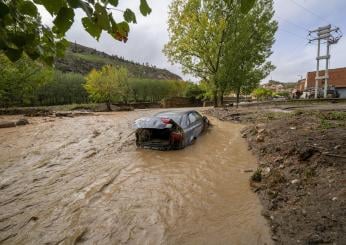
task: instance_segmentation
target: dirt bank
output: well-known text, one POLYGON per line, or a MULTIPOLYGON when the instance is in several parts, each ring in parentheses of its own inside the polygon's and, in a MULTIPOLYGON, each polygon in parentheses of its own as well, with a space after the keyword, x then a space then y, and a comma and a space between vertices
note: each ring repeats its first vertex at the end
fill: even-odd
POLYGON ((242 109, 238 110, 232 109, 211 109, 209 113, 223 120, 243 122, 249 125, 243 132, 243 137, 247 138, 250 149, 259 157, 259 164, 258 171, 253 175, 251 183, 254 191, 258 193, 265 210, 262 214, 269 220, 272 232, 272 238, 279 244, 346 244, 346 105, 323 105, 322 107, 304 108, 291 108, 290 112, 280 108, 242 109))
MULTIPOLYGON (((261 215, 261 206, 256 194, 252 192, 248 183, 249 173, 243 170, 256 169, 256 159, 247 149, 246 141, 241 137, 240 130, 244 127, 216 120, 212 129, 198 139, 195 144, 179 151, 162 152, 136 149, 132 126, 134 119, 158 112, 150 109, 130 112, 104 113, 74 117, 32 117, 29 124, 23 127, 0 129, 0 244, 207 244, 271 244, 270 231, 266 221, 261 215)), ((2 116, 2 120, 16 120, 16 116, 2 116)))

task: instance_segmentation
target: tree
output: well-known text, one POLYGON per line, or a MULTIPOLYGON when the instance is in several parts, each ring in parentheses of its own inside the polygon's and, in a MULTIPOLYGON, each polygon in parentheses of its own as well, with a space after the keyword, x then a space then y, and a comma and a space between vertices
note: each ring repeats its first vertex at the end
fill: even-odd
POLYGON ((0 107, 17 106, 23 106, 30 105, 34 104, 37 98, 35 92, 38 88, 50 80, 52 76, 52 69, 38 62, 33 61, 25 55, 20 59, 13 63, 7 58, 4 54, 0 53, 0 107))
POLYGON ((250 12, 244 15, 239 6, 234 6, 232 15, 228 24, 229 25, 225 45, 225 53, 221 61, 221 66, 218 75, 219 86, 222 94, 226 91, 232 91, 236 94, 238 106, 240 93, 248 94, 259 85, 260 80, 266 77, 275 67, 266 59, 272 54, 271 49, 274 42, 274 36, 277 29, 277 22, 272 19, 274 13, 272 0, 258 0, 250 12))
POLYGON ((177 63, 182 64, 183 72, 191 74, 204 80, 205 82, 210 83, 209 88, 213 89, 214 104, 217 100, 217 94, 220 88, 217 79, 217 74, 219 70, 221 61, 224 51, 224 44, 226 40, 226 36, 228 31, 230 17, 235 6, 239 7, 243 13, 247 13, 254 4, 255 0, 244 0, 240 1, 232 0, 223 0, 219 1, 207 0, 173 0, 170 6, 170 10, 168 23, 169 27, 170 38, 169 42, 165 45, 164 52, 172 63, 177 63))
POLYGON ((273 93, 272 91, 264 88, 258 88, 256 89, 252 92, 252 94, 255 98, 256 97, 257 100, 262 100, 267 99, 271 97, 272 97, 273 93))
POLYGON ((181 64, 184 73, 188 73, 201 78, 207 82, 216 84, 215 79, 219 68, 220 62, 227 24, 227 20, 229 12, 228 7, 225 1, 220 1, 206 0, 202 2, 201 0, 173 0, 170 6, 170 13, 168 22, 169 28, 170 38, 169 42, 165 45, 164 52, 172 63, 177 63, 181 64))
POLYGON ((185 91, 185 96, 189 98, 198 99, 199 99, 203 98, 206 91, 203 90, 200 85, 193 83, 188 83, 187 87, 185 91))
POLYGON ((118 100, 126 93, 126 88, 125 84, 127 83, 128 79, 128 71, 124 68, 120 68, 118 69, 110 65, 105 65, 99 72, 94 69, 86 76, 86 83, 84 87, 89 94, 92 100, 96 102, 105 102, 107 107, 107 111, 111 111, 111 105, 113 101, 118 100))
POLYGON ((54 75, 51 81, 48 82, 39 87, 36 91, 36 103, 33 105, 58 105, 78 103, 85 103, 89 102, 87 93, 84 87, 85 79, 83 75, 77 73, 67 72, 69 73, 64 73, 60 71, 54 71, 54 75))
MULTIPOLYGON (((81 19, 84 28, 90 35, 98 40, 104 30, 117 40, 126 42, 130 30, 129 23, 136 23, 136 17, 133 11, 128 8, 123 11, 115 8, 119 5, 119 0, 101 0, 101 1, 87 0, 0 0, 0 51, 3 51, 11 61, 17 61, 22 55, 24 51, 30 58, 34 60, 40 57, 48 64, 52 64, 54 57, 62 54, 67 45, 67 41, 64 39, 65 33, 69 30, 73 23, 76 9, 80 9, 87 15, 81 19), (42 5, 54 18, 52 28, 43 25, 36 5, 42 5), (123 21, 116 22, 113 16, 112 10, 116 10, 123 13, 123 21)), ((140 0, 140 11, 145 17, 152 12, 148 5, 146 0, 140 0)))

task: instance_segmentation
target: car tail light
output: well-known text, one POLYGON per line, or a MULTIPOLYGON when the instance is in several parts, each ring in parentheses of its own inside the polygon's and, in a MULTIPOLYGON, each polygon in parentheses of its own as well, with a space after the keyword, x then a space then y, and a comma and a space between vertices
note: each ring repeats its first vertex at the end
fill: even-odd
POLYGON ((171 140, 174 142, 178 142, 182 141, 183 137, 182 133, 178 132, 172 132, 170 136, 171 136, 171 140))

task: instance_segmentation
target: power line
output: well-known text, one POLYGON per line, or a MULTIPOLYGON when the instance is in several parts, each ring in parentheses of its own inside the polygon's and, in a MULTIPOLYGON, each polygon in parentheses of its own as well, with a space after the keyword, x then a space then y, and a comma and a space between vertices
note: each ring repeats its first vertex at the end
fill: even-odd
POLYGON ((289 34, 293 35, 298 38, 308 41, 306 37, 303 37, 294 33, 290 31, 284 30, 286 29, 279 28, 279 30, 283 31, 289 34))
POLYGON ((286 22, 291 24, 292 25, 296 26, 297 27, 306 31, 308 31, 310 30, 293 22, 282 17, 278 16, 276 16, 280 19, 281 19, 286 22))
POLYGON ((327 23, 328 23, 328 20, 327 20, 323 17, 318 14, 317 14, 309 9, 300 4, 294 0, 291 0, 294 4, 298 6, 311 14, 327 23))

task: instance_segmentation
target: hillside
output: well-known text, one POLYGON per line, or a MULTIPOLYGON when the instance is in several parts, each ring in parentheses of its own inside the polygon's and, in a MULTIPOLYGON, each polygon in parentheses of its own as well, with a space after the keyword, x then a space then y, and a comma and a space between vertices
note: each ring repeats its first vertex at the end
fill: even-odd
POLYGON ((55 65, 57 69, 66 72, 72 72, 79 73, 84 75, 88 73, 92 68, 98 69, 107 64, 112 64, 118 66, 122 66, 127 68, 129 72, 131 77, 145 78, 150 79, 177 80, 181 80, 181 77, 165 69, 156 68, 155 66, 151 66, 148 64, 141 64, 131 61, 129 61, 121 57, 114 55, 110 55, 92 48, 87 47, 77 44, 71 43, 69 48, 66 50, 65 57, 57 59, 55 65))

